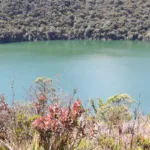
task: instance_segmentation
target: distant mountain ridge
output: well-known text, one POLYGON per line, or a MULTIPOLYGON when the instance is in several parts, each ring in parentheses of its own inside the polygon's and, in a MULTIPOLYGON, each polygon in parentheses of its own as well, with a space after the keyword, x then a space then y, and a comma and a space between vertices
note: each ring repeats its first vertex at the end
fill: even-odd
POLYGON ((68 40, 81 39, 104 40, 150 40, 150 0, 0 0, 0 43, 27 41, 55 40, 68 40))

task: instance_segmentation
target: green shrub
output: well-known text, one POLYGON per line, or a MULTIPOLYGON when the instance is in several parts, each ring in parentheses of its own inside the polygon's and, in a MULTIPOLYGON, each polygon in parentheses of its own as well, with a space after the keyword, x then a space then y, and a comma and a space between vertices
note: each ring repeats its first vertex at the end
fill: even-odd
POLYGON ((112 125, 119 125, 121 123, 125 122, 132 119, 131 118, 132 116, 130 111, 129 110, 129 106, 134 102, 133 97, 132 99, 129 95, 125 94, 119 94, 109 98, 105 104, 102 103, 100 107, 98 108, 97 117, 101 120, 105 121, 107 124, 112 125))
POLYGON ((137 143, 143 150, 150 149, 150 139, 143 137, 145 136, 139 135, 137 139, 137 143))
POLYGON ((98 143, 102 148, 103 149, 107 149, 114 150, 117 144, 116 143, 114 139, 115 138, 110 137, 107 135, 100 135, 98 139, 98 143))

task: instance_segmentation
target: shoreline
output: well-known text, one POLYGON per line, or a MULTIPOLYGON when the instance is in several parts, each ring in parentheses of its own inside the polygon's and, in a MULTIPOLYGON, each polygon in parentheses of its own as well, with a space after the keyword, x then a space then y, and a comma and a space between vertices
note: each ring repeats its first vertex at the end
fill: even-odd
POLYGON ((4 41, 5 42, 0 41, 0 45, 10 44, 17 43, 25 43, 32 42, 30 43, 43 42, 58 41, 101 41, 105 42, 106 40, 106 42, 111 41, 115 41, 113 42, 117 41, 132 42, 134 41, 139 42, 148 42, 149 44, 150 40, 139 40, 137 39, 133 40, 123 39, 125 40, 119 39, 115 40, 111 39, 59 39, 49 40, 45 39, 47 40, 31 40, 33 41, 26 40, 12 41, 8 41, 10 42, 4 41))
POLYGON ((98 42, 96 41, 101 42, 118 42, 116 43, 121 42, 126 42, 124 43, 128 42, 126 43, 130 42, 128 43, 133 42, 142 43, 146 43, 150 44, 150 41, 148 40, 96 40, 82 39, 77 39, 73 40, 51 40, 37 41, 18 41, 10 42, 0 43, 1 47, 2 45, 13 44, 17 44, 18 42, 18 44, 22 43, 23 44, 28 43, 26 44, 40 43, 44 43, 59 42, 57 41, 62 42, 70 42, 68 43, 73 42, 98 42))

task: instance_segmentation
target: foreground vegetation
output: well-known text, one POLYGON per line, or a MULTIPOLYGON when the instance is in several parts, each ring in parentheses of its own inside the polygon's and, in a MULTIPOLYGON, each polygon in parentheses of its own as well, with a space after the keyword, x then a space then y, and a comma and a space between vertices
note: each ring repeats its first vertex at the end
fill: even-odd
POLYGON ((144 116, 139 112, 139 103, 134 111, 132 111, 131 106, 135 101, 133 98, 126 94, 119 94, 111 97, 104 103, 99 97, 97 101, 90 99, 91 107, 87 108, 83 107, 80 99, 74 100, 74 96, 78 90, 75 89, 71 97, 65 97, 57 91, 57 88, 52 87, 52 79, 41 77, 35 80, 35 85, 33 86, 27 91, 28 101, 24 102, 20 101, 15 101, 14 93, 11 107, 7 104, 5 95, 3 93, 0 97, 0 150, 146 150, 150 149, 150 120, 149 116, 144 116), (97 106, 94 102, 98 102, 97 106))
POLYGON ((0 0, 0 43, 26 41, 48 40, 87 39, 93 39, 116 40, 150 40, 150 0, 0 0))

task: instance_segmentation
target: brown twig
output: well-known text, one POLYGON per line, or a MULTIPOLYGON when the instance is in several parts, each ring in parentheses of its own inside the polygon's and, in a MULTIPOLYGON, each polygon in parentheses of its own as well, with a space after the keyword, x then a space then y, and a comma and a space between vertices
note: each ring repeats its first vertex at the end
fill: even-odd
POLYGON ((15 150, 11 147, 10 146, 10 145, 1 140, 0 139, 0 143, 7 147, 9 150, 15 150))
POLYGON ((13 79, 11 83, 12 95, 12 105, 14 105, 15 97, 14 84, 15 76, 15 72, 13 78, 13 79))

